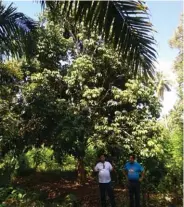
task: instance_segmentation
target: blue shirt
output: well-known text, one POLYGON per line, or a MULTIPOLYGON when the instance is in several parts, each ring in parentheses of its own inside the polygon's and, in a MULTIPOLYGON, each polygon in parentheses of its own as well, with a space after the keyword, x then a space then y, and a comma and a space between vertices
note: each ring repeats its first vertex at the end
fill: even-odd
POLYGON ((128 175, 128 180, 132 180, 137 181, 139 180, 139 176, 140 174, 144 169, 139 163, 135 162, 133 163, 127 162, 124 167, 124 170, 127 171, 128 175))

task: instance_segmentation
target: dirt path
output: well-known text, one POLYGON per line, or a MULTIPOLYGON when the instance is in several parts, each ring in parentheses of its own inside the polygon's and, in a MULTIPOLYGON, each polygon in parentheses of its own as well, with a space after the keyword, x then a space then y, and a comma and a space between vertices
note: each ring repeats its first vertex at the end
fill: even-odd
MULTIPOLYGON (((63 199, 66 195, 71 194, 73 194, 77 196, 77 197, 81 202, 83 207, 99 207, 99 196, 98 183, 93 179, 88 179, 88 180, 85 185, 80 185, 75 182, 76 181, 71 181, 64 179, 58 179, 51 177, 46 177, 40 173, 38 173, 25 177, 19 177, 14 180, 14 184, 28 191, 34 191, 39 193, 43 195, 43 199, 46 200, 58 200, 63 199)), ((125 198, 127 195, 127 191, 120 186, 116 186, 115 189, 115 194, 116 200, 117 200, 122 203, 125 198)))
MULTIPOLYGON (((80 201, 83 207, 100 207, 99 193, 98 184, 95 179, 88 179, 85 185, 78 185, 75 179, 71 180, 63 179, 57 175, 50 175, 42 173, 35 173, 25 177, 18 177, 14 180, 13 184, 18 187, 22 188, 28 192, 36 192, 39 196, 39 200, 44 201, 42 202, 48 203, 49 201, 54 202, 62 203, 62 202, 66 195, 72 194, 76 196, 80 201)), ((117 207, 128 207, 128 191, 121 186, 115 186, 114 190, 117 207)), ((150 194, 150 199, 146 206, 149 207, 161 207, 168 206, 162 198, 160 194, 150 194)), ((145 203, 141 205, 145 206, 145 203)))

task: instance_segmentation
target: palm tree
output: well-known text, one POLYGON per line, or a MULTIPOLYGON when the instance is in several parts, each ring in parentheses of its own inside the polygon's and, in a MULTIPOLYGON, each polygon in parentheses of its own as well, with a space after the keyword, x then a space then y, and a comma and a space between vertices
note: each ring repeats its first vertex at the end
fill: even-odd
POLYGON ((1 0, 0 1, 0 43, 1 41, 0 48, 0 59, 2 60, 4 55, 5 57, 12 56, 21 56, 25 54, 30 55, 31 55, 35 40, 33 33, 34 34, 36 30, 36 22, 22 13, 18 12, 17 11, 15 7, 14 8, 12 3, 7 7, 3 4, 1 0))
POLYGON ((147 77, 148 75, 151 76, 154 70, 154 63, 156 59, 156 52, 154 48, 155 41, 151 33, 153 32, 152 25, 149 21, 148 15, 147 11, 148 9, 143 1, 132 0, 114 1, 116 0, 102 1, 95 1, 65 0, 63 1, 41 1, 43 7, 46 7, 51 13, 53 17, 58 18, 58 12, 63 15, 60 21, 62 22, 70 17, 74 17, 76 22, 77 23, 84 22, 85 26, 88 28, 89 32, 94 30, 102 36, 106 43, 113 42, 114 48, 118 50, 122 56, 125 62, 129 66, 129 70, 133 70, 136 75, 138 71, 142 73, 147 77))
POLYGON ((157 97, 162 100, 164 99, 164 92, 166 91, 170 92, 168 91, 171 91, 171 84, 169 80, 167 79, 163 73, 164 72, 157 72, 156 75, 157 91, 157 97))
MULTIPOLYGON (((156 89, 156 93, 159 100, 162 101, 164 100, 164 92, 166 91, 170 92, 168 91, 171 91, 172 82, 165 76, 163 72, 157 71, 156 74, 156 85, 157 83, 156 89)), ((163 116, 165 127, 168 128, 168 116, 166 115, 163 116)))

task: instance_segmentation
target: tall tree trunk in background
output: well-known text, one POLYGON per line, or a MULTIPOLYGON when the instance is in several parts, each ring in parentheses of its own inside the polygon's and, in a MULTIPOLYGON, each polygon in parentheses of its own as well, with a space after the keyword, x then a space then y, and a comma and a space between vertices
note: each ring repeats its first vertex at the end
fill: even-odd
POLYGON ((77 168, 78 178, 78 182, 81 184, 85 184, 86 180, 86 174, 84 166, 84 162, 83 158, 78 158, 78 164, 77 168))

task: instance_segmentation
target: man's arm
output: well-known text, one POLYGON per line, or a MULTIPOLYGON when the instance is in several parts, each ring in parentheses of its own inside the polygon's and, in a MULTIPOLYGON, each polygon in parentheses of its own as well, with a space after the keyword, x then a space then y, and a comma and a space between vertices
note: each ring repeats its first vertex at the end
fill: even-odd
POLYGON ((116 172, 116 167, 114 162, 112 162, 112 171, 116 172))
POLYGON ((99 171, 98 164, 96 164, 96 166, 94 168, 94 172, 98 172, 99 171))
POLYGON ((109 170, 111 171, 115 170, 114 169, 113 163, 112 166, 110 162, 109 163, 109 170))

